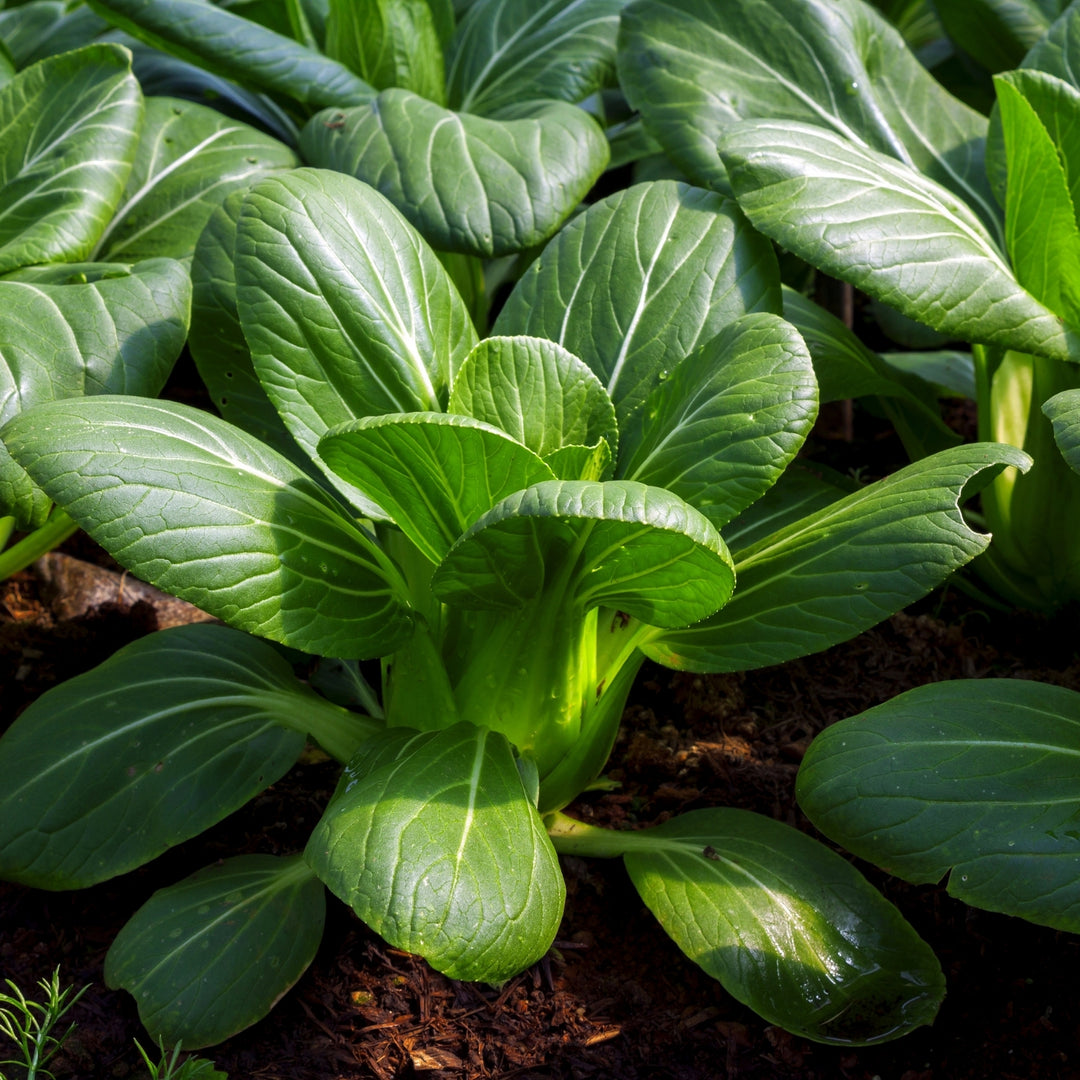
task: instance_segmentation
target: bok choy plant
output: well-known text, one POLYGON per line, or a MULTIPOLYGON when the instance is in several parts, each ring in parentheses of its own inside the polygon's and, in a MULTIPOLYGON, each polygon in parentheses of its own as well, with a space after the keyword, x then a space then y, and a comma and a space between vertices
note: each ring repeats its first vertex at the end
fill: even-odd
POLYGON ((994 124, 952 97, 922 68, 894 29, 863 0, 742 0, 718 6, 699 0, 635 0, 625 11, 619 63, 626 90, 657 140, 690 176, 735 196, 755 227, 817 268, 854 285, 879 302, 955 340, 972 343, 980 438, 1009 442, 1030 452, 1036 464, 1026 477, 1007 469, 983 494, 982 513, 996 543, 977 565, 987 581, 1011 603, 1043 610, 1080 598, 1080 481, 1059 454, 1041 406, 1054 395, 1080 386, 1076 293, 1079 240, 1076 191, 1080 160, 1073 135, 1080 107, 1075 51, 1080 5, 1071 3, 1026 56, 1021 70, 998 76, 994 124))
POLYGON ((11 420, 1 432, 11 455, 64 510, 133 573, 200 606, 226 623, 164 630, 128 646, 100 667, 42 696, 0 740, 0 770, 17 780, 0 795, 0 873, 35 888, 74 889, 126 872, 215 823, 286 772, 309 736, 344 765, 340 781, 302 855, 246 855, 213 865, 153 895, 122 930, 107 956, 106 981, 132 991, 151 1035, 198 1049, 261 1018, 304 970, 319 943, 327 887, 385 939, 455 978, 501 982, 543 956, 556 934, 565 899, 557 852, 622 858, 643 899, 686 954, 767 1019, 817 1041, 866 1043, 895 1037, 934 1017, 943 982, 934 956, 899 915, 844 859, 788 825, 735 809, 698 810, 641 832, 597 829, 563 811, 602 774, 634 676, 646 656, 674 668, 725 672, 781 662, 841 642, 926 593, 988 545, 960 516, 959 499, 1006 467, 1028 467, 1020 450, 992 444, 952 447, 859 490, 845 491, 792 464, 818 410, 812 361, 798 332, 780 317, 781 285, 772 248, 721 195, 669 181, 638 185, 596 203, 559 232, 513 290, 489 337, 480 339, 441 260, 383 195, 341 172, 305 168, 263 179, 206 227, 221 265, 219 317, 236 319, 234 379, 259 388, 291 441, 289 457, 229 421, 169 402, 111 396, 49 402, 11 420), (345 665, 355 689, 350 709, 305 685, 270 641, 345 665), (381 657, 381 694, 374 693, 351 660, 381 657))
MULTIPOLYGON (((0 89, 0 114, 6 132, 0 156, 0 421, 38 402, 102 393, 158 394, 188 335, 192 285, 185 261, 216 204, 260 176, 296 165, 295 155, 276 140, 200 106, 170 98, 145 98, 130 70, 130 55, 120 46, 101 43, 42 60, 19 73, 0 89)), ((76 526, 5 452, 0 450, 0 550, 19 529, 28 535, 0 552, 0 577, 7 577, 71 534, 76 526)))

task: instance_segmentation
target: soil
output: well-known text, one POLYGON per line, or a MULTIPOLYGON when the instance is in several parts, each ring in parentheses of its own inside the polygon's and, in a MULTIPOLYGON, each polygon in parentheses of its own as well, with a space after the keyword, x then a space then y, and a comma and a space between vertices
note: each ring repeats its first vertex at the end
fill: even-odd
MULTIPOLYGON (((554 947, 543 961, 499 989, 447 980, 410 955, 391 949, 333 901, 322 948, 297 985, 263 1022, 203 1054, 235 1080, 339 1080, 591 1078, 698 1080, 722 1077, 871 1080, 1080 1078, 1080 1001, 1076 991, 1080 938, 966 907, 940 887, 913 887, 861 866, 934 948, 948 977, 948 995, 935 1024, 894 1043, 867 1049, 816 1045, 764 1023, 685 958, 656 925, 618 864, 564 858, 568 892, 565 916, 554 947)), ((845 644, 798 663, 729 676, 693 676, 647 666, 632 697, 609 772, 622 786, 581 798, 570 813, 603 824, 650 824, 695 807, 732 805, 763 813, 813 833, 793 799, 794 777, 807 744, 823 727, 927 681, 994 675, 1040 679, 1080 689, 1075 621, 1053 623, 1030 616, 988 611, 952 587, 845 644)), ((148 1044, 131 998, 104 987, 104 954, 120 926, 151 892, 222 856, 245 852, 285 853, 301 849, 335 782, 334 766, 305 758, 279 783, 216 828, 136 872, 83 892, 46 893, 0 883, 0 974, 29 992, 59 964, 62 983, 90 987, 69 1016, 78 1026, 52 1067, 57 1079, 146 1077, 132 1039, 148 1044)), ((5 725, 46 688, 97 664, 122 645, 184 614, 133 588, 86 539, 75 537, 61 560, 19 574, 0 587, 0 709, 5 725)), ((844 448, 858 464, 866 450, 847 415, 844 448)), ((816 438, 833 438, 826 423, 816 438)))

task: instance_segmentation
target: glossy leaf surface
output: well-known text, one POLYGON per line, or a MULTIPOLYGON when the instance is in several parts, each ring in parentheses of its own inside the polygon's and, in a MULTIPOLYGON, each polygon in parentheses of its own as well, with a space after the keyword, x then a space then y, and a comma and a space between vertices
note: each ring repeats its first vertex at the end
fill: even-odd
POLYGON ((558 861, 535 807, 527 795, 510 745, 502 735, 470 724, 459 724, 441 731, 420 734, 398 727, 360 751, 346 769, 338 788, 304 854, 327 886, 393 946, 424 956, 434 968, 454 978, 502 982, 539 959, 550 946, 562 915, 565 888, 558 861))
POLYGON ((1026 470, 1031 460, 1015 448, 1001 444, 977 444, 944 450, 833 503, 734 553, 738 587, 731 602, 714 617, 687 629, 659 633, 642 648, 652 659, 671 667, 699 671, 737 671, 779 663, 844 641, 921 597, 986 548, 989 538, 970 529, 958 509, 961 496, 977 476, 983 486, 1007 464, 1026 470))
POLYGON ((142 113, 142 94, 130 68, 129 54, 117 45, 94 45, 39 62, 0 88, 0 129, 5 133, 0 148, 0 273, 37 263, 86 259, 113 214, 131 170, 142 113))
POLYGON ((125 567, 144 580, 193 603, 235 627, 315 653, 350 658, 388 653, 409 637, 412 621, 402 599, 405 589, 383 553, 337 502, 291 463, 245 433, 204 412, 171 403, 107 396, 45 404, 16 418, 3 431, 10 452, 58 504, 125 567))
POLYGON ((919 322, 959 338, 1064 359, 1074 345, 1073 337, 1050 310, 1022 288, 994 243, 972 211, 948 191, 890 157, 854 145, 825 129, 792 122, 756 121, 735 125, 723 136, 720 145, 739 204, 757 228, 811 264, 853 284, 919 322))
POLYGON ((195 1049, 218 1043, 263 1018, 306 969, 317 952, 325 919, 325 890, 298 856, 243 855, 212 865, 169 887, 156 891, 125 925, 106 955, 105 978, 108 987, 128 990, 138 1001, 140 1019, 153 1038, 195 1049))
POLYGON ((770 1021, 795 1034, 826 1043, 863 1044, 894 1038, 932 1020, 944 994, 944 979, 933 952, 885 899, 846 860, 797 830, 763 816, 733 809, 691 811, 659 826, 634 834, 634 845, 623 858, 641 897, 687 955, 723 984, 730 993, 770 1021))
POLYGON ((327 171, 306 169, 261 181, 246 198, 238 225, 236 259, 238 311, 259 378, 298 443, 315 458, 318 440, 332 426, 364 416, 396 412, 443 410, 452 375, 478 340, 462 299, 436 256, 385 198, 353 178, 327 171))
POLYGON ((690 503, 720 528, 771 487, 800 448, 817 415, 817 387, 809 352, 795 328, 778 317, 764 312, 741 317, 679 364, 628 419, 623 430, 623 445, 616 476, 664 488, 690 503))
POLYGON ((312 110, 332 105, 354 105, 371 99, 374 92, 371 87, 341 64, 255 22, 203 0, 88 0, 88 5, 118 27, 151 46, 235 80, 298 101, 312 110))
POLYGON ((620 420, 641 403, 683 357, 749 310, 781 310, 779 275, 771 246, 749 226, 736 207, 716 194, 669 181, 641 184, 600 201, 559 231, 515 287, 494 326, 498 335, 531 335, 556 341, 591 367, 615 403, 620 420))
MULTIPOLYGON (((102 393, 124 393, 150 396, 159 393, 184 345, 187 328, 191 286, 183 264, 170 259, 152 259, 132 267, 118 264, 73 265, 56 263, 56 273, 41 271, 0 281, 0 310, 3 314, 3 340, 0 344, 0 424, 36 403, 102 393)), ((0 444, 0 510, 15 516, 23 527, 39 527, 50 506, 49 500, 0 444)))
POLYGON ((154 256, 186 257, 192 255, 196 242, 211 213, 231 191, 244 190, 262 175, 296 167, 299 159, 285 145, 246 124, 228 118, 211 109, 179 99, 158 97, 146 99, 144 136, 139 143, 132 172, 115 215, 96 246, 95 257, 114 260, 132 260, 154 256))
POLYGON ((473 608, 513 609, 524 605, 556 582, 583 612, 599 605, 623 611, 654 625, 681 626, 697 621, 723 605, 731 594, 734 576, 726 547, 707 518, 672 493, 635 482, 546 481, 507 497, 484 516, 456 543, 433 577, 432 590, 445 602, 473 608))
POLYGON ((1080 694, 1065 688, 1017 679, 983 679, 930 684, 907 692, 860 715, 831 726, 813 741, 800 770, 797 798, 811 819, 831 839, 910 882, 938 882, 948 874, 948 892, 967 903, 1075 932, 1080 926, 1080 794, 1080 694))
POLYGON ((629 99, 641 111, 650 132, 685 173, 695 181, 724 190, 724 170, 714 155, 718 138, 739 119, 782 119, 818 124, 845 141, 884 153, 931 177, 970 204, 992 229, 999 215, 987 183, 982 161, 986 119, 947 93, 908 50, 898 32, 868 4, 853 0, 726 0, 721 5, 705 0, 636 0, 624 13, 618 70, 629 99))
POLYGON ((301 134, 301 151, 311 164, 358 177, 386 196, 436 249, 488 257, 512 254, 532 247, 547 239, 586 195, 608 162, 608 145, 598 124, 582 110, 561 102, 541 103, 521 117, 495 119, 450 111, 405 89, 383 91, 370 106, 322 111, 310 120, 301 134))
POLYGON ((10 780, 0 798, 0 876, 39 888, 68 889, 85 887, 141 866, 174 845, 208 829, 285 774, 304 748, 304 734, 287 726, 299 710, 320 708, 320 701, 295 678, 289 665, 267 644, 220 626, 193 624, 144 637, 120 650, 98 667, 49 690, 24 711, 0 741, 0 763, 10 780))

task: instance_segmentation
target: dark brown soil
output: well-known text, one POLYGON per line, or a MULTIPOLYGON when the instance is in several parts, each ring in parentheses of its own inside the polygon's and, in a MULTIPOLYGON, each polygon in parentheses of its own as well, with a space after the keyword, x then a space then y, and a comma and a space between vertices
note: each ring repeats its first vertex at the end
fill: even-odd
MULTIPOLYGON (((358 1080, 362 1078, 590 1078, 701 1080, 717 1077, 883 1080, 1080 1078, 1080 1001, 1075 987, 1080 938, 966 908, 935 887, 911 887, 863 867, 938 952, 950 992, 935 1025, 884 1047, 842 1049, 812 1044, 766 1024, 690 963, 656 926, 618 865, 567 858, 568 906, 556 945, 544 961, 499 989, 450 981, 381 941, 334 902, 323 944, 312 967, 266 1021, 204 1054, 236 1080, 358 1080)), ((952 590, 819 657, 777 668, 725 677, 691 676, 649 667, 633 697, 610 771, 622 788, 584 797, 571 812, 596 822, 657 822, 676 812, 714 804, 745 807, 810 830, 793 801, 793 780, 804 748, 821 727, 926 681, 994 675, 1040 678, 1080 689, 1075 630, 1023 616, 989 615, 952 590)), ((252 851, 279 853, 300 849, 335 781, 332 765, 307 762, 219 827, 138 872, 83 892, 51 894, 0 883, 0 975, 29 990, 59 964, 64 983, 91 986, 71 1015, 79 1025, 53 1070, 62 1078, 143 1077, 132 1039, 146 1041, 130 997, 103 987, 103 956, 122 921, 154 890, 223 855, 252 851)), ((79 615, 70 577, 53 599, 37 574, 27 571, 0 590, 0 682, 5 723, 47 687, 95 664, 169 615, 113 578, 98 584, 97 605, 79 615)), ((84 540, 73 550, 101 561, 84 540)))

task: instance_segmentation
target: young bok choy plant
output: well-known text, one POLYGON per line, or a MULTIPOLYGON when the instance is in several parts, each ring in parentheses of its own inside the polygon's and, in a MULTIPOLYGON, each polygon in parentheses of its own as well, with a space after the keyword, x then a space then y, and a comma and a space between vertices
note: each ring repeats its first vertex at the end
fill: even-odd
POLYGON ((1080 90, 1076 78, 1080 4, 1071 3, 1027 54, 1020 70, 997 76, 994 123, 950 96, 918 62, 895 30, 863 0, 740 0, 719 6, 698 0, 633 0, 624 15, 619 64, 624 84, 652 134, 689 176, 734 196, 755 227, 820 270, 851 283, 876 301, 953 339, 972 343, 980 438, 1008 442, 1029 451, 1036 463, 1027 476, 1006 469, 984 493, 981 513, 996 542, 976 566, 1009 603, 1046 610, 1080 599, 1080 480, 1061 457, 1042 406, 1054 395, 1080 387, 1080 313, 1080 232, 1077 195, 1080 155, 1073 133, 1080 118, 1080 90))
POLYGON ((479 339, 463 301, 435 253, 381 194, 343 173, 306 168, 262 180, 208 224, 222 324, 239 326, 222 379, 259 392, 228 421, 176 404, 115 396, 48 402, 11 421, 1 433, 11 455, 53 499, 131 572, 200 606, 226 623, 165 630, 126 647, 99 668, 43 695, 0 740, 0 771, 18 779, 0 795, 0 874, 37 888, 79 888, 127 871, 213 824, 286 772, 310 735, 345 768, 302 855, 241 855, 156 892, 123 929, 108 953, 106 981, 132 991, 152 1036, 198 1049, 261 1018, 311 961, 322 930, 325 885, 389 942, 455 978, 501 982, 543 956, 556 934, 565 899, 557 852, 622 858, 644 900, 686 954, 767 1019, 821 1042, 872 1042, 897 1036, 934 1017, 943 976, 927 946, 850 864, 796 829, 737 809, 698 810, 646 831, 611 831, 579 822, 563 810, 603 772, 631 684, 644 658, 695 671, 731 671, 781 662, 841 642, 926 593, 987 546, 958 511, 965 491, 1028 459, 1013 447, 984 444, 950 448, 852 493, 790 467, 817 413, 817 384, 800 334, 780 317, 780 276, 771 245, 720 195, 668 181, 638 185, 596 203, 558 233, 514 289, 489 338, 479 339), (358 710, 336 704, 304 685, 269 641, 330 659, 382 658, 379 698, 356 677, 358 710), (272 405, 288 457, 255 436, 272 405))
MULTIPOLYGON (((297 164, 292 151, 272 138, 199 105, 170 98, 144 97, 130 69, 130 54, 118 45, 96 44, 43 60, 25 69, 0 88, 0 111, 5 131, 0 166, 0 421, 38 402, 101 393, 157 394, 162 388, 187 336, 192 288, 186 263, 211 212, 230 192, 242 190, 256 178, 297 164)), ((7 577, 74 532, 75 523, 0 448, 0 577, 7 577), (18 529, 27 535, 3 550, 18 529)))

